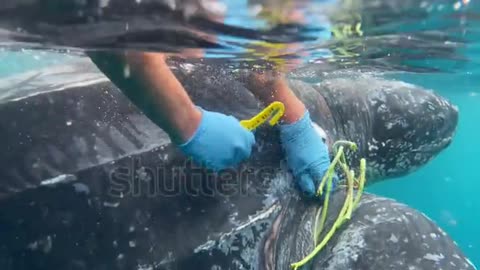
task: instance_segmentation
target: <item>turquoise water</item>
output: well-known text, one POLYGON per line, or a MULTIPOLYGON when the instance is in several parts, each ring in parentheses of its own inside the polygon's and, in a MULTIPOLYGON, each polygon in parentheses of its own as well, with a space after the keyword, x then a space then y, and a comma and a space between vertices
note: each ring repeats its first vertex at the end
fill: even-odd
MULTIPOLYGON (((477 65, 473 62, 452 74, 402 74, 396 78, 432 89, 448 99, 459 108, 459 121, 457 133, 451 145, 435 159, 417 172, 402 178, 383 182, 370 188, 371 192, 391 197, 417 208, 435 221, 448 232, 477 266, 480 264, 480 235, 477 230, 480 226, 480 220, 478 216, 478 209, 480 209, 480 199, 478 192, 480 185, 478 170, 480 153, 479 127, 480 107, 480 88, 478 84, 480 73, 477 65)), ((468 58, 473 60, 478 57, 472 48, 465 54, 468 58)))
POLYGON ((429 164, 413 174, 402 178, 386 181, 370 188, 371 192, 394 198, 411 206, 423 212, 439 224, 460 246, 476 266, 480 265, 480 235, 477 230, 480 226, 480 220, 478 216, 478 209, 480 209, 480 198, 477 193, 480 188, 480 177, 478 173, 480 151, 479 128, 480 104, 480 89, 478 85, 479 74, 471 71, 465 71, 457 74, 431 74, 401 75, 403 80, 434 89, 459 107, 459 121, 457 134, 450 146, 429 164))
POLYGON ((25 50, 13 51, 3 50, 0 47, 0 78, 3 77, 17 74, 19 73, 31 71, 47 67, 51 65, 60 64, 73 57, 66 54, 45 51, 25 50))
MULTIPOLYGON (((405 177, 386 181, 370 187, 368 191, 396 199, 409 205, 421 211, 431 218, 451 236, 476 266, 480 266, 480 219, 478 214, 480 207, 480 197, 478 193, 480 186, 480 177, 478 173, 480 152, 479 126, 480 110, 480 88, 478 83, 480 79, 478 40, 478 20, 472 20, 467 23, 459 21, 454 23, 462 26, 463 30, 460 35, 468 41, 463 48, 457 50, 458 56, 464 57, 462 61, 454 61, 449 63, 445 61, 422 60, 421 65, 438 68, 446 73, 403 73, 395 75, 394 78, 432 89, 455 104, 459 110, 459 121, 456 135, 451 145, 432 161, 421 169, 405 177)), ((434 29, 441 29, 438 22, 434 22, 434 29)), ((478 10, 478 5, 471 9, 478 10)))

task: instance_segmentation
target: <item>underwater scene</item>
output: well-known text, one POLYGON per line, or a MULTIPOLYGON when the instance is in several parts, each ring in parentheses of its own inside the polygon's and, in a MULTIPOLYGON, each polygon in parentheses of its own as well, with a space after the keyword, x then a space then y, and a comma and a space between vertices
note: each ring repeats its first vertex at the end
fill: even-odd
POLYGON ((385 270, 477 269, 480 264, 480 184, 476 166, 480 161, 480 87, 480 2, 474 0, 31 0, 2 0, 0 7, 0 207, 0 269, 144 270, 163 269, 320 269, 385 270))

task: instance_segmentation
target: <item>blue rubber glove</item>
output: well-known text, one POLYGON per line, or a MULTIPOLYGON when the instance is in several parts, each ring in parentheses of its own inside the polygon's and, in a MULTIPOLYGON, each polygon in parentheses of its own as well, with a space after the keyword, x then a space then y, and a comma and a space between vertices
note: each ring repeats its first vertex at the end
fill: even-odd
POLYGON ((248 158, 251 154, 252 147, 255 143, 255 138, 253 133, 241 126, 239 120, 232 116, 228 116, 220 113, 208 111, 198 107, 202 113, 202 117, 199 126, 192 137, 188 141, 178 146, 187 156, 192 158, 194 162, 198 164, 214 171, 219 171, 236 165, 248 158))
POLYGON ((308 110, 301 119, 291 124, 284 124, 280 125, 280 137, 283 148, 285 152, 287 163, 294 177, 299 188, 303 192, 309 197, 313 197, 323 177, 331 163, 327 147, 320 135, 315 131, 308 110))

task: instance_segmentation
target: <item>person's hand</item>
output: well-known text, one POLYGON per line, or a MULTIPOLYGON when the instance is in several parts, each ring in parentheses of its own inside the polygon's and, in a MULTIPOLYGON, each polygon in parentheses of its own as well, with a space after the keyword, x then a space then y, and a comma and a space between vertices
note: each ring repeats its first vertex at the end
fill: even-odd
POLYGON ((287 163, 292 173, 299 188, 306 196, 310 197, 314 196, 323 177, 330 165, 330 160, 327 145, 323 142, 322 138, 315 130, 308 111, 307 110, 300 119, 292 123, 280 125, 280 137, 283 148, 285 151, 287 163))
POLYGON ((208 111, 198 107, 201 112, 201 119, 197 129, 187 142, 179 145, 179 147, 187 156, 192 158, 194 162, 207 168, 216 171, 235 166, 246 159, 251 155, 252 148, 255 143, 255 138, 253 133, 241 126, 239 120, 232 116, 228 116, 220 113, 208 111))

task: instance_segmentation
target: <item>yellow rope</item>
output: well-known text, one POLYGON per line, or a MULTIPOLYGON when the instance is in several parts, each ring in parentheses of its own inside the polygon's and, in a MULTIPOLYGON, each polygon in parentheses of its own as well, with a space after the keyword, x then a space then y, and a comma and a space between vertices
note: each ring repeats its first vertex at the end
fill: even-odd
POLYGON ((358 206, 365 182, 366 162, 365 158, 360 160, 360 174, 358 179, 356 179, 353 171, 349 170, 344 151, 344 145, 348 146, 351 150, 355 151, 357 147, 355 143, 346 141, 338 141, 334 144, 333 148, 336 154, 330 166, 322 180, 317 191, 317 196, 322 196, 325 184, 327 188, 324 203, 322 210, 317 212, 314 228, 314 243, 315 247, 313 251, 300 261, 292 264, 291 267, 295 270, 303 266, 315 257, 318 253, 328 242, 339 227, 346 221, 350 219, 353 211, 358 206), (336 220, 331 228, 322 240, 319 242, 320 235, 324 228, 328 209, 331 190, 336 165, 339 165, 345 174, 347 185, 347 195, 342 208, 336 220), (355 183, 358 184, 358 191, 354 200, 354 196, 353 191, 355 183), (338 144, 343 144, 337 149, 338 144))
MULTIPOLYGON (((360 173, 358 179, 355 178, 354 171, 349 169, 344 151, 346 146, 353 151, 357 151, 357 145, 349 141, 338 141, 332 146, 335 156, 323 178, 316 193, 316 196, 322 196, 326 184, 326 192, 324 204, 321 210, 317 212, 315 220, 313 237, 315 247, 313 251, 300 261, 292 264, 291 267, 295 270, 301 267, 310 261, 328 242, 336 231, 343 223, 351 218, 352 213, 359 203, 364 188, 366 168, 366 160, 361 158, 360 165, 360 173), (341 210, 335 222, 324 238, 319 243, 319 239, 324 227, 326 220, 335 169, 338 164, 346 176, 347 190, 347 194, 341 210), (355 185, 358 189, 355 199, 353 192, 355 185)), ((249 130, 253 130, 266 122, 270 119, 269 123, 271 126, 275 125, 284 114, 285 108, 283 103, 276 101, 271 104, 254 117, 240 122, 242 126, 249 130)))

